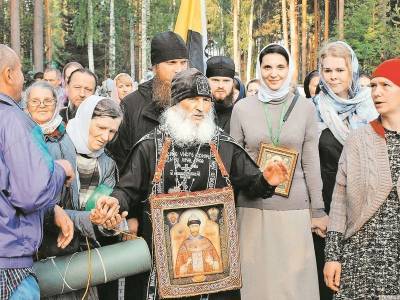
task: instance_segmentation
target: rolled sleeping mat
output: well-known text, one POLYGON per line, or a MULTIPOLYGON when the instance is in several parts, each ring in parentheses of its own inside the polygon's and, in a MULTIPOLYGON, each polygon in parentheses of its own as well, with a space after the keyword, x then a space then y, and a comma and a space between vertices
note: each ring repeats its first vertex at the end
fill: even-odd
MULTIPOLYGON (((140 238, 123 242, 90 250, 91 258, 91 275, 90 286, 94 286, 125 277, 149 271, 151 267, 151 257, 148 246, 144 239, 140 238)), ((86 288, 89 274, 89 251, 84 251, 65 256, 49 258, 34 263, 33 267, 39 282, 41 297, 47 297, 71 292, 86 288)))

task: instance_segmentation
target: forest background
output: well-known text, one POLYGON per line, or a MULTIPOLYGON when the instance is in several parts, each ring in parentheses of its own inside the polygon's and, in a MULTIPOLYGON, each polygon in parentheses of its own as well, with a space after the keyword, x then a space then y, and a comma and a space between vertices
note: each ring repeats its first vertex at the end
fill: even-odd
MULTIPOLYGON (((247 81, 255 76, 256 56, 262 48, 272 42, 280 42, 290 49, 296 63, 296 77, 300 83, 308 72, 317 68, 318 50, 325 41, 341 39, 349 43, 356 52, 363 72, 370 73, 382 60, 400 56, 400 0, 206 0, 208 43, 206 51, 209 56, 218 55, 227 55, 234 59, 238 73, 243 81, 247 81)), ((138 82, 144 76, 151 66, 149 56, 151 39, 156 33, 169 30, 173 31, 181 0, 0 0, 0 42, 12 46, 21 56, 25 72, 32 74, 48 66, 62 67, 66 62, 77 61, 95 71, 101 80, 121 72, 130 73, 138 82)))

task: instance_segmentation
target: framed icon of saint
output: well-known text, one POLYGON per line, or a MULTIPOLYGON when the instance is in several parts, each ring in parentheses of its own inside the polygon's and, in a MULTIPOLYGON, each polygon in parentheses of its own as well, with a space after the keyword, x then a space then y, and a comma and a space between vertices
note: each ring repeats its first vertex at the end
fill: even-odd
POLYGON ((150 199, 153 228, 153 238, 155 250, 156 265, 158 280, 158 287, 161 298, 171 298, 192 296, 241 288, 241 279, 239 257, 239 246, 233 192, 231 188, 212 189, 201 192, 195 192, 164 194, 150 199))
POLYGON ((257 163, 261 171, 264 171, 265 167, 269 161, 279 161, 283 163, 286 167, 288 171, 288 175, 289 179, 277 186, 274 193, 288 198, 290 191, 296 166, 298 157, 298 152, 294 150, 288 149, 283 147, 279 147, 264 143, 261 143, 258 156, 257 163))

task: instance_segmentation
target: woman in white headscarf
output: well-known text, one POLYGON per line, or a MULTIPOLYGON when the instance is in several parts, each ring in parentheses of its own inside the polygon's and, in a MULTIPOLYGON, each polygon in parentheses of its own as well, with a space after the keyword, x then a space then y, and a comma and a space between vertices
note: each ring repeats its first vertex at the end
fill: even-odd
MULTIPOLYGON (((241 100, 234 107, 231 119, 231 134, 248 152, 253 159, 257 160, 261 143, 298 153, 298 159, 293 164, 293 178, 290 190, 287 196, 275 195, 268 199, 248 199, 243 194, 238 194, 238 215, 243 284, 241 295, 242 299, 287 300, 295 300, 300 299, 315 300, 319 299, 318 282, 312 236, 312 227, 321 237, 325 234, 328 218, 325 213, 321 195, 322 185, 318 153, 317 119, 314 104, 293 92, 291 85, 293 74, 293 62, 287 49, 277 44, 271 44, 264 48, 258 56, 257 76, 260 81, 260 88, 258 94, 241 100)), ((287 157, 281 155, 280 159, 287 163, 287 157)))
MULTIPOLYGON (((87 221, 92 221, 89 215, 90 211, 85 211, 88 198, 99 185, 105 185, 112 189, 116 183, 116 167, 115 163, 104 151, 105 146, 115 135, 121 122, 122 116, 122 112, 118 104, 113 100, 93 95, 89 97, 81 103, 74 118, 69 121, 66 128, 66 132, 72 144, 76 162, 78 185, 78 195, 73 207, 77 214, 82 216, 86 216, 87 221)), ((94 244, 106 245, 114 241, 100 234, 109 235, 105 232, 100 227, 98 231, 92 228, 93 234, 90 235, 94 244)), ((84 289, 75 292, 48 298, 52 300, 76 300, 81 299, 85 293, 84 289)), ((95 300, 99 299, 98 293, 103 294, 110 287, 104 286, 99 287, 93 287, 88 290, 87 299, 91 300, 95 300), (101 287, 102 290, 98 292, 101 287)), ((115 291, 114 298, 118 293, 115 291)))
POLYGON ((128 94, 132 93, 135 89, 135 85, 133 80, 131 76, 126 73, 119 73, 114 79, 113 83, 113 87, 111 91, 111 98, 117 101, 118 103, 122 101, 128 94))
POLYGON ((96 187, 102 183, 112 188, 115 184, 115 177, 116 167, 115 163, 104 151, 105 147, 113 138, 117 132, 122 119, 122 111, 118 104, 113 100, 93 95, 82 102, 77 111, 75 118, 71 119, 68 124, 66 129, 75 147, 77 155, 77 167, 79 176, 80 188, 79 206, 84 208, 88 198, 96 187))

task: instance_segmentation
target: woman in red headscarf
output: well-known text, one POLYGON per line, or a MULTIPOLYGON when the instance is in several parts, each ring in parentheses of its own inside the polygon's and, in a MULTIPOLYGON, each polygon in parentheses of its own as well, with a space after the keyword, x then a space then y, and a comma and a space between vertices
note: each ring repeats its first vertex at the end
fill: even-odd
POLYGON ((326 260, 324 274, 326 285, 336 292, 335 299, 387 299, 400 299, 400 203, 399 199, 400 185, 399 177, 400 173, 400 59, 392 59, 384 62, 373 72, 371 84, 373 101, 380 117, 367 125, 352 132, 346 141, 340 160, 330 213, 330 222, 327 235, 325 252, 326 260))

